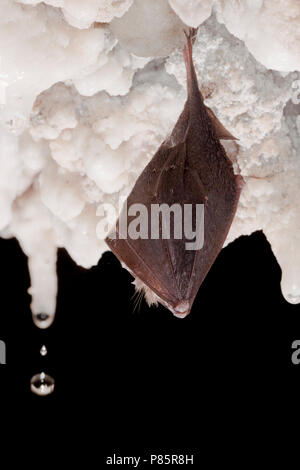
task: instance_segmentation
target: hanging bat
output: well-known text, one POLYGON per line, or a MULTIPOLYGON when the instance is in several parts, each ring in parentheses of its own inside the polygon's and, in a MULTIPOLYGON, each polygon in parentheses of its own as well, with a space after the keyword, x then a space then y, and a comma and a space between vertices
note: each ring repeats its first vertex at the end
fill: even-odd
MULTIPOLYGON (((139 177, 129 196, 113 231, 106 237, 106 242, 112 251, 132 274, 135 278, 136 290, 143 290, 148 304, 155 304, 159 302, 168 308, 176 316, 183 318, 189 313, 199 288, 221 249, 223 245, 235 214, 243 182, 242 177, 234 174, 232 163, 227 156, 219 139, 235 139, 224 127, 211 110, 205 106, 198 84, 192 57, 192 36, 195 31, 191 29, 183 52, 187 74, 187 86, 188 96, 183 110, 171 134, 163 143, 139 177), (151 208, 163 205, 171 207, 175 204, 181 208, 199 206, 204 207, 203 245, 196 249, 187 249, 187 244, 190 240, 184 233, 181 238, 176 238, 173 233, 168 239, 163 237, 163 222, 161 214, 158 237, 151 238, 120 236, 120 227, 124 220, 127 229, 134 218, 129 208, 137 204, 142 205, 148 210, 147 222, 151 225, 151 208)), ((192 228, 196 227, 196 215, 194 210, 192 216, 192 228)), ((183 234, 184 219, 179 225, 183 234)))

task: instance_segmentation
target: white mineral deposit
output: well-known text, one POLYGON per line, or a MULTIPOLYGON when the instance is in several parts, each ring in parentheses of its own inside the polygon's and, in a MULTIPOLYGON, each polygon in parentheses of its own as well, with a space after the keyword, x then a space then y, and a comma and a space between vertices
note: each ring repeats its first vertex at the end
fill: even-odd
POLYGON ((117 204, 118 198, 127 196, 140 173, 172 129, 183 107, 186 97, 186 79, 182 51, 185 40, 183 32, 187 26, 199 27, 193 55, 200 86, 208 104, 227 129, 239 139, 238 146, 230 142, 225 145, 245 181, 237 213, 227 239, 227 244, 241 235, 248 235, 257 230, 263 230, 282 269, 281 291, 288 302, 300 303, 300 0, 85 0, 0 0, 0 234, 3 238, 16 237, 28 259, 31 282, 32 316, 45 315, 47 327, 55 315, 57 289, 56 266, 57 248, 64 247, 77 264, 86 268, 96 264, 107 247, 103 239, 97 238, 96 228, 100 218, 98 208, 105 203, 117 204))

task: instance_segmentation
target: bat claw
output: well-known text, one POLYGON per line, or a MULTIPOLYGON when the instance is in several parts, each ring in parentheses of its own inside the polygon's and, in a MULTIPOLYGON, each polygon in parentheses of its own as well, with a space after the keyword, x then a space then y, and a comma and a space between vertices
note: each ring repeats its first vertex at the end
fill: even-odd
POLYGON ((197 32, 198 28, 190 28, 189 27, 188 32, 184 29, 183 31, 186 37, 187 41, 191 41, 192 44, 194 44, 197 34, 197 32))
POLYGON ((190 73, 190 69, 192 66, 192 50, 197 34, 197 28, 189 28, 188 32, 185 30, 183 30, 187 41, 185 46, 183 50, 183 54, 189 78, 191 81, 190 73))

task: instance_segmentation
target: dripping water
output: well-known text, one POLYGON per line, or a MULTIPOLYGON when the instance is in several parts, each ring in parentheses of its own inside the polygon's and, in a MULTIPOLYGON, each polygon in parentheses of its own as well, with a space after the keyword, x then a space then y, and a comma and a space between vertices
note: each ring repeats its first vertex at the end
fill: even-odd
POLYGON ((48 351, 45 345, 43 345, 40 350, 41 357, 42 356, 46 356, 48 352, 48 351))
POLYGON ((49 327, 53 322, 54 318, 54 315, 51 315, 43 313, 40 313, 36 314, 32 314, 33 321, 36 326, 41 329, 45 329, 49 327))
POLYGON ((31 391, 36 394, 40 396, 46 396, 51 394, 54 390, 55 386, 55 382, 53 378, 49 375, 43 372, 39 373, 41 374, 37 374, 32 377, 30 384, 31 391))

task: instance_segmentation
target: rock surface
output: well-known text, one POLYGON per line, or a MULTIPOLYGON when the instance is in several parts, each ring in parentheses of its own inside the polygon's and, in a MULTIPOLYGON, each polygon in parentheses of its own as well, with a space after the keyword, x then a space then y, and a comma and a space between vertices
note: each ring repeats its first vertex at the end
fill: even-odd
POLYGON ((76 262, 86 268, 96 264, 107 247, 97 236, 97 224, 101 221, 113 222, 110 215, 98 209, 111 202, 117 207, 119 198, 127 196, 138 176, 175 123, 186 98, 184 65, 181 51, 185 25, 200 26, 194 48, 195 66, 206 101, 230 132, 239 138, 238 144, 226 142, 226 148, 246 182, 237 213, 226 243, 241 235, 263 230, 282 269, 282 292, 290 303, 300 303, 300 201, 297 194, 300 182, 300 5, 298 0, 225 0, 159 0, 152 2, 145 0, 89 0, 85 2, 74 0, 2 0, 0 6, 0 205, 0 233, 2 237, 16 237, 29 260, 33 314, 54 315, 57 288, 56 271, 56 252, 58 247, 65 247, 76 262))

